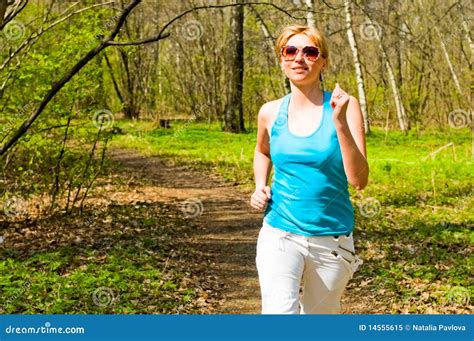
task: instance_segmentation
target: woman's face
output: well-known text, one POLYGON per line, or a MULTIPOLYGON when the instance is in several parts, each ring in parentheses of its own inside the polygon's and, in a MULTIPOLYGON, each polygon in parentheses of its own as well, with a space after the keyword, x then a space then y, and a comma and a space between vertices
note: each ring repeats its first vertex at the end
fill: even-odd
POLYGON ((298 34, 291 37, 285 45, 288 46, 295 46, 299 48, 296 57, 290 61, 286 61, 281 55, 280 61, 283 71, 292 83, 304 85, 307 84, 312 84, 319 79, 319 75, 325 64, 324 58, 322 58, 321 53, 316 61, 312 61, 304 58, 303 48, 307 46, 316 46, 309 37, 304 34, 298 34))

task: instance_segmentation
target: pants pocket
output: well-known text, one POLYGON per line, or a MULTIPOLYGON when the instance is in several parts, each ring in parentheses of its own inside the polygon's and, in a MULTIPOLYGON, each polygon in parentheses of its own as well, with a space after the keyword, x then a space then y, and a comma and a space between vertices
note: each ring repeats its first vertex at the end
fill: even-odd
POLYGON ((335 257, 339 259, 344 266, 348 269, 351 279, 353 275, 363 263, 363 262, 358 256, 355 251, 352 236, 350 237, 345 237, 339 238, 338 243, 336 249, 331 252, 335 257))

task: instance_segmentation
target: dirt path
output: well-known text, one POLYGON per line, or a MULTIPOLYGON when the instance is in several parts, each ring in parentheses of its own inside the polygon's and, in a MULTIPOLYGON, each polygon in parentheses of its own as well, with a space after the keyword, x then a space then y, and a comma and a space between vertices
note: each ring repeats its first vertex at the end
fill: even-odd
POLYGON ((225 182, 215 175, 200 173, 166 163, 157 158, 147 158, 129 150, 114 150, 111 154, 112 159, 119 162, 126 169, 132 170, 135 175, 137 170, 151 181, 152 187, 147 189, 154 194, 154 198, 165 203, 175 203, 182 206, 189 222, 188 242, 204 256, 207 260, 206 264, 200 264, 199 272, 215 276, 221 288, 221 297, 216 308, 216 313, 259 313, 260 307, 260 302, 257 272, 255 266, 255 247, 261 219, 261 214, 253 210, 248 204, 248 194, 225 182))
MULTIPOLYGON (((157 158, 148 158, 130 150, 114 150, 111 154, 112 159, 119 162, 130 175, 145 177, 151 185, 142 189, 140 195, 166 203, 174 203, 181 206, 189 222, 189 232, 185 237, 187 243, 191 243, 193 248, 197 249, 207 261, 198 265, 199 272, 214 277, 220 288, 220 293, 217 305, 213 311, 217 313, 254 314, 260 313, 260 296, 257 273, 255 265, 255 246, 262 218, 261 213, 255 211, 248 204, 250 193, 246 193, 231 184, 224 181, 214 174, 193 171, 167 163, 157 158)), ((353 282, 349 287, 343 299, 343 313, 364 313, 364 307, 371 306, 362 302, 348 302, 349 291, 358 291, 353 282)), ((361 292, 356 295, 362 300, 361 292)), ((132 176, 129 181, 134 181, 132 176)))

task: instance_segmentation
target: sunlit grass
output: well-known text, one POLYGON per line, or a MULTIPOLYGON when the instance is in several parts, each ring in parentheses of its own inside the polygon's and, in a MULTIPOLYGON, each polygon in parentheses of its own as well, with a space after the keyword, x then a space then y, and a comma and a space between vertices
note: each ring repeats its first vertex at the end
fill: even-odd
MULTIPOLYGON (((429 312, 435 305, 443 311, 455 311, 458 307, 453 304, 452 289, 461 289, 473 296, 474 288, 469 280, 472 267, 472 250, 474 244, 472 182, 472 134, 468 129, 403 133, 372 128, 372 133, 366 137, 370 176, 370 183, 361 193, 349 188, 356 213, 356 238, 359 251, 366 263, 357 274, 361 279, 371 278, 376 300, 392 303, 385 309, 392 312, 429 312), (378 203, 378 207, 370 207, 367 215, 367 200, 378 203)), ((112 146, 135 148, 149 155, 158 155, 200 169, 213 169, 229 180, 241 184, 242 189, 249 190, 254 186, 252 162, 256 139, 256 131, 245 134, 224 133, 218 125, 194 124, 174 124, 171 129, 151 129, 144 127, 138 132, 126 122, 118 123, 126 133, 113 139, 112 146)))

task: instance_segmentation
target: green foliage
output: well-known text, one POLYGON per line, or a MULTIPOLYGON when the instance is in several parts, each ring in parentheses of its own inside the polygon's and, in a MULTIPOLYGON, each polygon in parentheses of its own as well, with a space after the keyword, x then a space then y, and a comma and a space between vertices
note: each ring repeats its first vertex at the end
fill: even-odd
MULTIPOLYGON (((412 305, 411 312, 425 312, 430 302, 439 306, 450 307, 457 296, 447 299, 445 294, 451 290, 469 290, 472 299, 474 291, 470 281, 472 258, 466 257, 466 251, 474 246, 472 182, 472 139, 468 130, 454 130, 443 132, 429 131, 405 134, 395 131, 386 132, 374 128, 372 134, 366 137, 370 175, 369 184, 363 192, 350 191, 356 215, 356 229, 357 247, 365 263, 358 274, 362 280, 370 279, 378 302, 386 302, 391 297, 392 302, 387 311, 395 312, 406 311, 399 307, 423 292, 419 307, 412 305), (369 198, 375 199, 380 205, 373 216, 364 214, 364 206, 369 198), (454 146, 435 152, 452 141, 454 146)), ((186 125, 172 124, 172 129, 151 129, 145 122, 139 125, 121 122, 119 126, 130 133, 114 139, 114 146, 136 148, 148 155, 158 155, 170 159, 175 163, 207 170, 213 168, 227 179, 241 184, 244 189, 250 190, 254 187, 252 163, 255 144, 255 133, 238 135, 222 132, 217 125, 190 124, 186 125)))
POLYGON ((88 212, 80 219, 69 219, 62 217, 45 224, 38 222, 34 230, 27 233, 37 233, 37 241, 29 240, 24 242, 33 243, 24 255, 21 250, 21 242, 13 248, 1 248, 0 253, 0 312, 5 313, 19 313, 28 314, 47 313, 54 314, 77 313, 165 313, 192 312, 194 308, 193 303, 196 297, 196 290, 185 285, 185 272, 168 261, 171 245, 171 239, 177 238, 177 231, 184 223, 177 217, 170 226, 168 217, 169 212, 157 207, 138 205, 134 206, 116 206, 105 212, 88 212), (68 234, 71 229, 76 237, 81 239, 80 243, 69 243, 57 246, 47 247, 48 238, 44 238, 44 233, 53 235, 57 243, 63 236, 68 234), (114 216, 112 229, 107 222, 107 213, 114 216), (139 225, 141 219, 146 219, 149 225, 145 230, 139 225), (121 226, 128 226, 124 230, 121 226))

